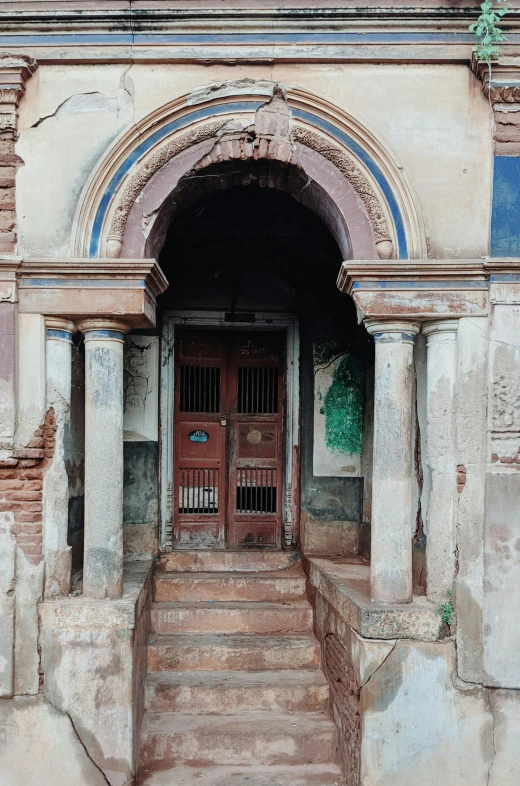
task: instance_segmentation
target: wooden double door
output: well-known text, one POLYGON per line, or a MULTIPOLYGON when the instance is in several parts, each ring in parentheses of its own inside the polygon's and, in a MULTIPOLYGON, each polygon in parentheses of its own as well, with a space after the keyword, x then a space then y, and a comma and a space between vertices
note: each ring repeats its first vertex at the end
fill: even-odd
POLYGON ((175 455, 174 548, 224 548, 241 549, 281 547, 283 494, 284 352, 283 334, 273 332, 195 331, 178 332, 176 337, 175 422, 175 455))

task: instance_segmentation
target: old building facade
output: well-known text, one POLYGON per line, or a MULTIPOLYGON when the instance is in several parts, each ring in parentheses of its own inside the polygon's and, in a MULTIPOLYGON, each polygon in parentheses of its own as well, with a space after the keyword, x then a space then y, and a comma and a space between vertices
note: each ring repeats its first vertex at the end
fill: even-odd
POLYGON ((520 523, 520 228, 520 3, 512 2, 502 24, 508 38, 490 67, 475 60, 469 27, 480 11, 471 0, 325 2, 109 0, 105 2, 29 0, 0 3, 0 779, 4 786, 81 784, 346 786, 514 786, 520 770, 520 523))

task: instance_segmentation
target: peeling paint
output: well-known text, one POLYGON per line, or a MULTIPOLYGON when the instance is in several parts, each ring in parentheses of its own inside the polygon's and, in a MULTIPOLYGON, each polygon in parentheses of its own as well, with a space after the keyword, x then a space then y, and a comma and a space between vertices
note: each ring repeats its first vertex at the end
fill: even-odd
POLYGON ((350 354, 345 354, 338 362, 333 372, 332 383, 324 396, 321 411, 325 418, 325 441, 328 448, 335 453, 360 454, 362 445, 364 376, 359 361, 350 354))

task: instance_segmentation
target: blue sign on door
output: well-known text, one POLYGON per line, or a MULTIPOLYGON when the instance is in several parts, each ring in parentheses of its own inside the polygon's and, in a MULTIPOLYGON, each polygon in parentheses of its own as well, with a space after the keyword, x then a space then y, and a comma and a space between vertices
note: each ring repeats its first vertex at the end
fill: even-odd
POLYGON ((194 430, 189 433, 189 440, 193 442, 197 442, 202 443, 209 441, 209 435, 206 431, 202 430, 194 430))

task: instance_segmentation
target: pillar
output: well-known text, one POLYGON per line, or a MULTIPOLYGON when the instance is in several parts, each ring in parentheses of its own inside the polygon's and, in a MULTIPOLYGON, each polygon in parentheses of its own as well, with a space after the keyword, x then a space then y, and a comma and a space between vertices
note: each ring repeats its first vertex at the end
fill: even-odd
POLYGON ((84 547, 84 593, 91 598, 117 598, 122 596, 123 588, 123 357, 124 335, 130 329, 123 321, 92 318, 78 323, 79 329, 84 333, 85 347, 85 524, 84 547))
POLYGON ((452 588, 455 566, 455 526, 456 480, 455 410, 456 402, 457 354, 457 339, 458 319, 426 322, 422 329, 427 341, 427 463, 431 476, 431 481, 426 520, 427 596, 433 603, 446 603, 448 593, 452 588))
POLYGON ((74 324, 64 319, 47 317, 45 321, 46 333, 46 409, 54 408, 56 428, 55 445, 52 463, 45 475, 43 490, 43 531, 42 548, 45 561, 45 583, 44 592, 45 598, 68 596, 70 589, 71 567, 71 550, 68 544, 68 516, 69 482, 66 466, 67 457, 70 449, 71 366, 72 335, 76 329, 74 324))
POLYGON ((371 542, 371 596, 374 601, 393 604, 410 602, 412 594, 412 527, 414 519, 412 505, 413 458, 412 441, 413 409, 413 345, 420 324, 412 322, 380 322, 370 321, 365 325, 375 340, 374 438, 373 457, 371 542))

